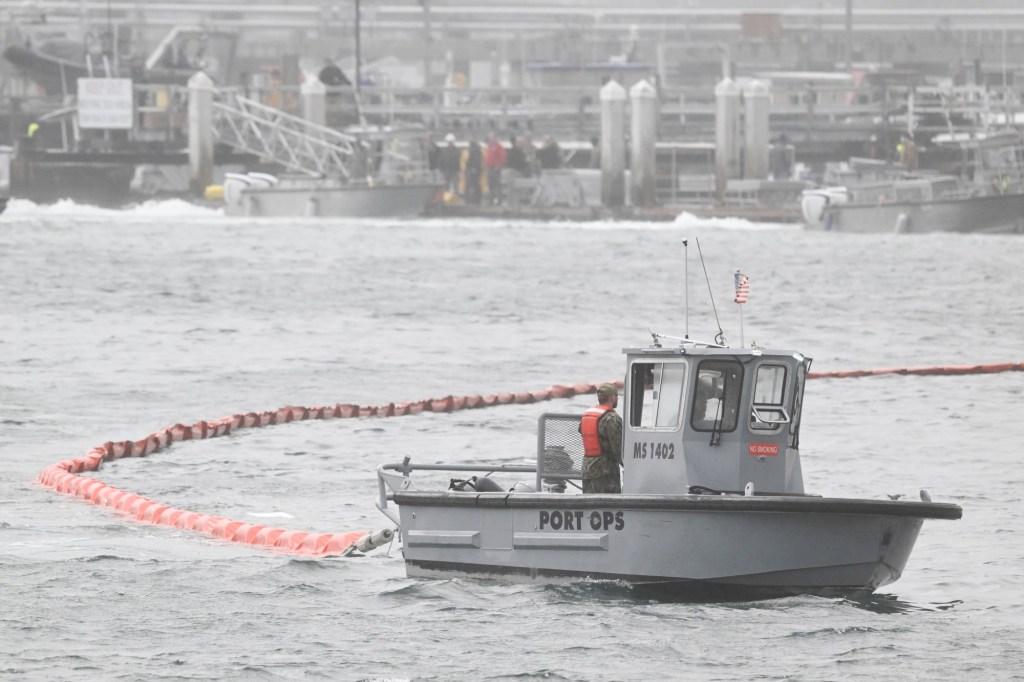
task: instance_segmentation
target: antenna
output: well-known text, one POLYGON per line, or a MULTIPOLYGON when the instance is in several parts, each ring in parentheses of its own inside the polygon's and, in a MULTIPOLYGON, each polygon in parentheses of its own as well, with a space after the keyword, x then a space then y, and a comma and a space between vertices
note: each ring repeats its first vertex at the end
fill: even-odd
POLYGON ((684 291, 685 313, 685 338, 689 339, 689 306, 688 291, 689 287, 688 270, 688 239, 683 239, 682 243, 684 247, 684 291))
POLYGON ((699 240, 695 238, 701 263, 705 276, 706 281, 713 310, 718 328, 718 332, 715 337, 716 344, 725 345, 724 331, 722 328, 717 311, 710 282, 702 252, 699 240))

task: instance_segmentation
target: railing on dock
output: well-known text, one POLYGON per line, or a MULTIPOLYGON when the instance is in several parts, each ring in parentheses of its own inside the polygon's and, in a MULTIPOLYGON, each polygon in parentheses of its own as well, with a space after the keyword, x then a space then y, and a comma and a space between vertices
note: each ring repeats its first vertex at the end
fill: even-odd
POLYGON ((218 141, 278 163, 290 170, 316 177, 338 177, 348 180, 355 174, 355 167, 360 161, 359 140, 355 137, 309 121, 226 90, 221 100, 214 100, 214 132, 218 141))
MULTIPOLYGON (((439 87, 421 88, 364 85, 357 99, 351 86, 327 86, 325 108, 328 127, 337 130, 355 124, 384 125, 415 123, 439 130, 491 130, 538 136, 550 134, 560 140, 587 140, 599 132, 597 86, 553 86, 466 88, 439 87)), ((772 132, 785 132, 797 139, 863 139, 885 127, 896 135, 911 128, 936 133, 1007 126, 1020 122, 1022 97, 1019 86, 879 86, 819 85, 815 88, 779 83, 772 89, 771 116, 772 132)), ((136 83, 136 140, 179 143, 186 137, 187 90, 177 85, 136 83)), ((659 89, 661 140, 698 141, 712 136, 716 103, 710 88, 665 85, 659 89)), ((253 103, 245 108, 251 113, 266 106, 259 116, 266 119, 268 110, 278 111, 301 122, 299 85, 276 85, 271 88, 249 87, 226 88, 219 90, 228 107, 234 98, 253 103)), ((73 105, 75 98, 15 96, 0 89, 0 115, 12 119, 14 137, 19 135, 27 123, 59 107, 73 105)))

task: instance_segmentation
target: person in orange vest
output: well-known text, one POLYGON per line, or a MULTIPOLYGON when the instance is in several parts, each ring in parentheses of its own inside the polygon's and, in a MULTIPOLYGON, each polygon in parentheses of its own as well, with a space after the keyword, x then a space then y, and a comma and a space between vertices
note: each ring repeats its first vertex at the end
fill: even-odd
POLYGON ((503 202, 502 189, 502 173, 507 161, 507 153, 504 147, 493 132, 489 136, 487 146, 484 151, 483 159, 486 172, 490 204, 499 205, 503 202))
POLYGON ((582 436, 584 451, 582 469, 583 493, 621 493, 620 467, 622 463, 621 453, 622 425, 621 417, 615 412, 618 402, 618 390, 615 385, 606 383, 600 386, 597 392, 599 405, 588 409, 582 417, 579 429, 582 436))

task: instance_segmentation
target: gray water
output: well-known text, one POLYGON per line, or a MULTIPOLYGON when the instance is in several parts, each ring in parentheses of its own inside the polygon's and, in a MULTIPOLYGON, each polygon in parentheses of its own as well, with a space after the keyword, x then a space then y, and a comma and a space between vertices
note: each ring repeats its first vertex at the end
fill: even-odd
MULTIPOLYGON (((962 521, 927 521, 902 579, 868 599, 804 597, 727 604, 687 604, 638 599, 622 584, 586 582, 567 587, 406 578, 398 545, 361 558, 295 559, 167 528, 143 525, 34 484, 39 469, 108 440, 135 439, 170 424, 292 404, 369 403, 535 388, 622 376, 621 347, 648 343, 650 328, 676 335, 684 330, 682 239, 691 237, 690 334, 708 340, 717 331, 691 238, 701 240, 725 333, 738 343, 738 315, 730 301, 731 271, 743 267, 753 286, 744 319, 746 341, 808 353, 817 370, 1024 360, 1024 241, 1013 236, 824 234, 734 221, 658 225, 234 220, 180 204, 158 204, 122 212, 15 202, 0 222, 0 676, 12 679, 681 679, 736 680, 1024 679, 1024 394, 1024 374, 821 380, 808 383, 802 440, 806 488, 821 494, 873 497, 930 490, 934 499, 963 505, 962 521)), ((410 456, 416 461, 518 460, 533 453, 536 418, 545 410, 583 410, 588 399, 445 414, 293 424, 176 446, 150 457, 106 464, 99 479, 187 509, 299 529, 329 531, 384 528, 389 524, 373 507, 376 464, 410 456)))

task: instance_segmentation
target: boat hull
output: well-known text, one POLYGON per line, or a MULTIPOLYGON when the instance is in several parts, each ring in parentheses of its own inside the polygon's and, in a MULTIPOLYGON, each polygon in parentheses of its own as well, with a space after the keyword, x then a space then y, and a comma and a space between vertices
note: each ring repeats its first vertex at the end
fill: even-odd
POLYGON ((409 576, 431 577, 465 574, 540 581, 619 580, 638 586, 700 595, 767 594, 871 590, 899 579, 925 518, 957 518, 960 508, 950 505, 844 500, 804 497, 751 497, 696 496, 410 493, 394 495, 400 508, 403 549, 409 576))
POLYGON ((881 233, 892 232, 913 233, 936 232, 1009 233, 1024 233, 1024 193, 919 202, 898 202, 875 204, 834 203, 824 208, 818 221, 808 223, 809 227, 828 231, 858 233, 881 233))
POLYGON ((316 186, 253 188, 243 190, 237 203, 226 203, 225 212, 229 215, 259 217, 407 217, 421 214, 439 190, 441 185, 426 184, 362 186, 354 187, 320 187, 316 186))

